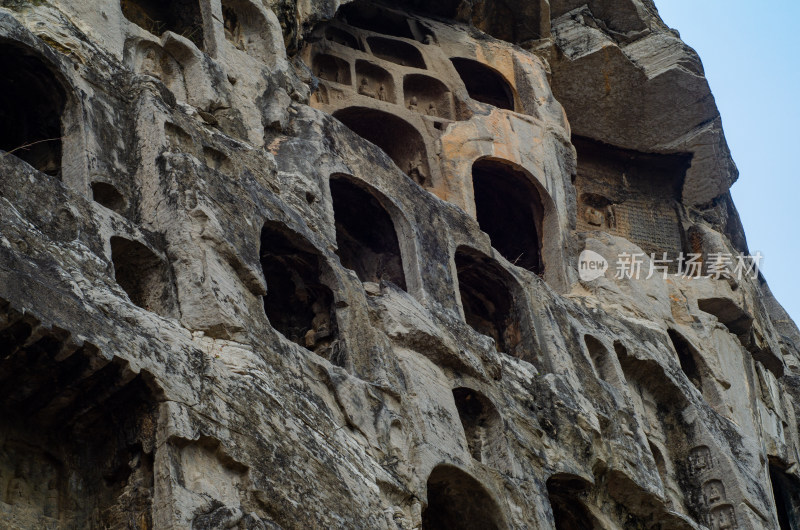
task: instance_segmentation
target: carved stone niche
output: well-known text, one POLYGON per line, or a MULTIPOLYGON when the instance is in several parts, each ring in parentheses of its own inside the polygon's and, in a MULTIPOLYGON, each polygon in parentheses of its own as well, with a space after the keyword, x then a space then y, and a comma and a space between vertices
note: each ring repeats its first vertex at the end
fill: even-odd
POLYGON ((178 101, 186 101, 188 97, 182 68, 178 60, 157 44, 147 41, 131 41, 127 46, 128 65, 138 74, 150 76, 160 80, 173 94, 178 101))
POLYGON ((367 61, 361 60, 357 60, 356 64, 357 90, 359 94, 381 101, 392 103, 396 103, 397 99, 395 93, 394 80, 391 74, 384 69, 367 61))
POLYGON ((368 37, 367 43, 372 54, 378 58, 404 66, 421 69, 426 69, 426 65, 423 57, 420 51, 413 45, 406 42, 380 37, 368 37))
POLYGON ((714 463, 712 453, 709 447, 704 445, 693 448, 689 453, 688 460, 688 470, 690 475, 694 477, 700 476, 714 469, 714 463))
POLYGON ((324 35, 326 40, 334 43, 354 49, 358 51, 363 51, 363 47, 360 43, 358 38, 349 32, 334 26, 328 26, 325 28, 324 35))
POLYGON ((314 74, 321 79, 328 81, 345 85, 351 85, 352 81, 350 65, 347 61, 343 59, 329 54, 321 53, 314 56, 312 63, 312 70, 314 74))
POLYGON ((158 391, 149 374, 132 372, 124 361, 105 358, 91 344, 75 345, 67 332, 55 328, 46 330, 33 318, 5 308, 0 300, 0 347, 6 354, 0 361, 0 519, 2 528, 152 528, 153 468, 158 391))
POLYGON ((703 484, 702 490, 704 503, 709 508, 726 500, 726 493, 724 485, 720 480, 712 479, 703 484))
POLYGON ((266 37, 269 33, 269 26, 263 12, 248 0, 223 0, 222 7, 224 22, 224 30, 226 39, 238 49, 258 60, 265 63, 270 60, 270 43, 266 37))
POLYGON ((407 109, 428 116, 453 120, 457 120, 452 93, 446 85, 440 81, 429 76, 418 74, 410 74, 405 76, 403 83, 404 102, 407 109))
POLYGON ((712 509, 708 517, 709 527, 713 530, 733 530, 739 528, 737 521, 734 507, 729 504, 725 504, 712 509))
POLYGON ((151 0, 121 0, 120 4, 124 16, 130 21, 149 32, 157 36, 169 31, 186 38, 194 43, 198 48, 202 49, 204 41, 203 21, 199 0, 172 0, 168 2, 163 2, 151 0))

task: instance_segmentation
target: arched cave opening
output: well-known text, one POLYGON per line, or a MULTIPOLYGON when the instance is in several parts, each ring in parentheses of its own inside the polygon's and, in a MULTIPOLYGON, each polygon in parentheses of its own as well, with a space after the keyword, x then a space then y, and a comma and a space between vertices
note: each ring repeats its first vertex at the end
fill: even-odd
POLYGON ((394 81, 392 75, 386 70, 376 65, 364 60, 357 60, 356 63, 357 90, 359 94, 390 103, 396 103, 394 81))
POLYGON ((549 478, 547 482, 548 496, 553 513, 556 530, 594 530, 601 527, 580 499, 589 487, 585 480, 579 477, 567 474, 558 474, 549 478))
POLYGON ((374 194, 344 176, 332 176, 330 185, 335 217, 338 251, 343 266, 356 272, 361 281, 379 283, 383 280, 391 282, 405 291, 406 284, 398 238, 392 218, 374 194))
POLYGON ((474 163, 472 172, 475 203, 478 222, 482 230, 490 236, 493 247, 511 263, 542 275, 544 271, 541 249, 541 242, 544 210, 540 194, 536 187, 522 170, 504 162, 488 159, 481 159, 474 163))
POLYGON ((173 0, 166 2, 158 0, 121 0, 120 2, 123 14, 129 21, 157 36, 169 31, 186 38, 194 43, 198 48, 202 48, 204 40, 203 21, 199 0, 173 0))
POLYGON ((275 222, 267 222, 262 229, 260 259, 268 293, 264 298, 264 308, 271 325, 287 339, 321 355, 328 357, 332 346, 337 337, 338 329, 334 307, 333 291, 323 283, 323 257, 299 234, 292 233, 275 222))
POLYGON ((163 316, 170 316, 174 309, 175 301, 173 285, 168 265, 161 260, 157 255, 142 243, 115 236, 111 238, 110 242, 114 274, 117 283, 125 291, 132 303, 142 308, 163 316))
POLYGON ((486 463, 493 446, 498 443, 497 437, 501 436, 502 421, 498 412, 490 400, 486 397, 473 389, 461 387, 453 390, 453 395, 471 456, 479 462, 486 463))
POLYGON ((526 356, 521 327, 512 293, 509 287, 514 280, 502 267, 493 260, 465 247, 460 247, 456 252, 455 259, 460 297, 467 324, 480 333, 492 338, 498 351, 519 357, 526 356))
POLYGON ((0 80, 0 121, 4 124, 0 132, 0 149, 26 162, 36 169, 51 176, 60 178, 62 163, 62 118, 66 103, 66 94, 62 85, 44 62, 27 49, 0 40, 0 67, 4 73, 0 80))
POLYGON ((498 72, 492 68, 472 59, 460 58, 451 58, 452 63, 465 85, 469 96, 474 100, 491 105, 498 108, 514 111, 515 107, 513 90, 509 82, 498 72))
POLYGON ((336 112, 332 115, 361 137, 381 148, 395 163, 400 169, 420 185, 424 187, 429 185, 430 173, 424 140, 418 130, 406 121, 389 113, 378 110, 362 107, 350 107, 336 112))
POLYGON ((495 530, 505 527, 499 507, 491 496, 479 482, 466 473, 452 466, 440 465, 433 470, 427 481, 427 491, 428 503, 422 514, 422 530, 495 530))
POLYGON ((702 392, 703 388, 703 375, 701 371, 702 361, 699 360, 699 353, 684 336, 674 330, 670 329, 668 334, 674 349, 677 354, 680 366, 682 370, 693 385, 702 392))
POLYGON ((327 26, 325 29, 325 36, 326 40, 336 43, 340 45, 354 49, 358 51, 363 51, 363 48, 360 43, 358 38, 343 29, 332 26, 327 26))
POLYGON ((593 336, 588 334, 584 336, 584 341, 595 369, 599 377, 606 382, 613 384, 619 384, 619 381, 613 359, 605 345, 599 340, 593 336))

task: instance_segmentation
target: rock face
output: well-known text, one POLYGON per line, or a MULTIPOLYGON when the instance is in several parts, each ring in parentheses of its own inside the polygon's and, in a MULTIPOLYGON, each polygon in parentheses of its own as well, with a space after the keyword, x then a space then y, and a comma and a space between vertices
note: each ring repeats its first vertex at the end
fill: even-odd
POLYGON ((722 256, 748 252, 729 188, 737 176, 699 58, 659 18, 652 0, 496 0, 398 1, 389 6, 370 1, 146 0, 0 1, 0 117, 0 449, 0 526, 7 528, 269 529, 342 528, 408 529, 491 528, 789 529, 800 525, 797 399, 800 395, 800 335, 759 274, 714 274, 722 256), (620 256, 643 254, 640 278, 615 273, 620 256), (699 256, 703 277, 688 277, 675 267, 680 254, 699 256), (609 268, 590 280, 582 254, 609 268))

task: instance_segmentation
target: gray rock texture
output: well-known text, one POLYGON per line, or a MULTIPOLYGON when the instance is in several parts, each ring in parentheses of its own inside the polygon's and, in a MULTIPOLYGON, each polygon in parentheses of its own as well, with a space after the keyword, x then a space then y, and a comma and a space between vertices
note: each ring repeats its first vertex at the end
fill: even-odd
POLYGON ((439 3, 305 0, 49 0, 0 3, 0 117, 0 480, 0 527, 19 529, 296 529, 319 528, 432 529, 731 529, 798 528, 800 513, 797 400, 800 396, 800 334, 759 274, 712 274, 722 256, 747 254, 746 240, 728 189, 738 176, 700 60, 659 18, 652 0, 448 0, 439 3), (673 266, 680 255, 698 255, 703 277, 685 277, 673 266), (615 275, 618 259, 641 254, 641 277, 615 275), (608 262, 606 274, 587 280, 583 250, 608 262), (673 265, 647 274, 666 254, 673 265))

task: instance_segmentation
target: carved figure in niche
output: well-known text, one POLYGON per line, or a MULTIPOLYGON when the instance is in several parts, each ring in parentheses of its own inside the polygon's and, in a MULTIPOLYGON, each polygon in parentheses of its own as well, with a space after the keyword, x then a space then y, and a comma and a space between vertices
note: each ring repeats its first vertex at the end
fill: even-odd
POLYGON ((408 175, 416 182, 421 185, 423 185, 425 181, 425 177, 421 158, 421 154, 416 154, 414 158, 410 161, 409 166, 409 170, 408 175))
POLYGON ((158 78, 160 78, 160 73, 159 60, 155 51, 153 48, 149 48, 146 52, 142 61, 142 65, 141 70, 143 74, 158 78))
POLYGON ((6 498, 5 502, 10 505, 27 504, 30 494, 28 485, 24 478, 16 476, 9 481, 6 493, 6 498))
POLYGON ((404 510, 400 507, 396 507, 387 509, 387 516, 389 528, 395 528, 398 530, 414 530, 411 522, 404 510))
POLYGON ((358 93, 372 98, 377 98, 377 94, 371 87, 368 79, 366 77, 362 78, 362 79, 358 89, 358 93))
POLYGON ((711 528, 714 530, 730 530, 738 528, 733 506, 729 505, 723 505, 711 511, 711 528))
POLYGON ((604 214, 598 210, 590 206, 587 206, 584 212, 584 218, 587 223, 593 226, 603 226, 605 219, 604 214))
POLYGON ((474 429, 473 428, 469 434, 468 445, 471 449, 471 456, 476 460, 483 463, 483 448, 485 437, 486 429, 484 425, 476 425, 474 429))
POLYGON ((689 455, 689 468, 690 474, 695 475, 705 472, 713 468, 713 463, 710 449, 706 446, 699 446, 692 450, 689 455))
POLYGON ((706 483, 703 487, 703 492, 706 505, 709 506, 713 505, 725 500, 725 489, 723 483, 718 480, 713 480, 706 483))
POLYGON ((385 86, 381 83, 378 94, 378 99, 381 101, 386 101, 386 91, 385 86))
POLYGON ((307 347, 313 350, 321 340, 331 337, 331 324, 329 312, 325 310, 324 305, 318 301, 315 301, 312 306, 312 310, 314 314, 312 321, 312 328, 305 334, 305 342, 307 347))
POLYGON ((616 218, 614 205, 612 203, 606 207, 606 218, 608 222, 608 228, 616 228, 617 224, 616 223, 616 218))
POLYGON ((44 515, 53 518, 58 518, 59 514, 58 506, 59 498, 57 479, 51 479, 47 485, 47 491, 45 496, 44 515))
POLYGON ((236 48, 244 51, 245 47, 244 38, 241 25, 238 21, 238 18, 234 10, 227 8, 223 8, 224 16, 224 30, 226 39, 232 43, 233 43, 236 48))
POLYGON ((418 101, 416 96, 413 96, 410 101, 409 106, 408 104, 408 109, 416 112, 418 107, 418 101))
POLYGON ((427 110, 427 114, 430 116, 434 117, 438 117, 438 112, 436 107, 434 103, 432 101, 429 106, 427 110))
POLYGON ((316 101, 321 104, 328 104, 329 100, 328 91, 326 87, 320 84, 319 88, 315 94, 316 101))

